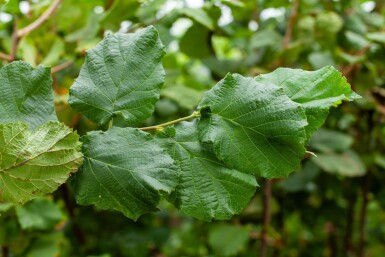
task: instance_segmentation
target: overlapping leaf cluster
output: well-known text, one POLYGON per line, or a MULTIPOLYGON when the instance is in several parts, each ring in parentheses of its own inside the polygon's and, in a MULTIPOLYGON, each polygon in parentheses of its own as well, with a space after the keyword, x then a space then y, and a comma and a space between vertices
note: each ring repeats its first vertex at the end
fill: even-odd
MULTIPOLYGON (((256 177, 275 178, 284 177, 297 168, 305 152, 305 146, 312 134, 324 121, 331 106, 337 105, 343 100, 352 100, 358 97, 338 71, 329 66, 314 72, 286 69, 279 69, 272 73, 249 79, 237 74, 229 74, 205 94, 192 118, 198 118, 193 121, 180 123, 172 127, 157 126, 153 127, 157 133, 148 133, 132 127, 125 128, 113 127, 113 118, 118 117, 131 124, 144 120, 152 114, 164 80, 164 72, 161 61, 164 54, 164 47, 155 28, 151 26, 132 34, 110 34, 92 50, 88 51, 85 62, 77 79, 71 89, 69 102, 71 106, 99 125, 109 125, 110 130, 90 132, 81 139, 83 143, 84 164, 71 180, 78 203, 83 204, 93 204, 103 209, 115 209, 134 219, 147 212, 154 211, 160 200, 164 197, 186 214, 205 220, 229 218, 243 209, 255 192, 257 186, 256 177)), ((52 192, 61 184, 80 166, 82 158, 78 136, 56 120, 52 103, 49 69, 40 66, 35 69, 23 62, 14 62, 1 69, 1 85, 2 91, 0 136, 0 197, 5 200, 22 203, 42 194, 52 192)))
POLYGON ((1 93, 0 104, 0 201, 8 201, 16 203, 23 203, 40 195, 53 192, 62 184, 66 182, 71 173, 75 172, 82 162, 81 144, 78 135, 66 126, 58 122, 54 111, 53 98, 51 90, 50 68, 39 66, 35 69, 25 62, 14 62, 0 69, 0 89, 1 93))
POLYGON ((209 91, 204 96, 197 108, 199 118, 190 122, 183 122, 171 127, 155 126, 156 133, 149 133, 133 128, 112 127, 113 118, 118 117, 133 125, 151 115, 164 78, 164 73, 161 63, 164 47, 155 28, 151 26, 132 34, 110 34, 97 46, 88 52, 80 74, 71 89, 69 101, 72 107, 100 125, 110 124, 110 129, 105 132, 91 132, 82 138, 84 158, 84 164, 71 181, 79 204, 93 204, 103 209, 115 209, 134 219, 147 212, 155 210, 160 199, 164 197, 188 215, 204 220, 227 219, 241 211, 255 192, 257 184, 255 177, 275 178, 284 177, 297 168, 305 152, 305 146, 312 134, 325 121, 329 107, 338 105, 342 100, 350 101, 358 97, 338 71, 329 66, 314 72, 286 69, 280 69, 270 74, 249 78, 236 74, 229 74, 209 91))

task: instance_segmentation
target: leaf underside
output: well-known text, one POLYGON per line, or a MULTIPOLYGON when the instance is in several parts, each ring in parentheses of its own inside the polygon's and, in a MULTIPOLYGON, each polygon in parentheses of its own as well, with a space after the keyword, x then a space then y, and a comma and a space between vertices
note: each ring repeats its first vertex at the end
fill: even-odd
POLYGON ((184 122, 175 126, 175 137, 160 137, 156 138, 157 142, 164 147, 175 161, 181 170, 181 174, 176 189, 171 195, 169 199, 175 206, 186 214, 203 220, 210 221, 211 219, 222 220, 231 218, 235 214, 239 214, 242 209, 246 206, 255 192, 257 184, 255 177, 227 167, 220 161, 216 157, 212 151, 211 145, 201 144, 198 138, 197 121, 191 122, 184 122))
POLYGON ((179 173, 177 168, 170 156, 153 141, 150 135, 133 128, 123 128, 113 127, 106 132, 96 131, 91 132, 82 138, 83 143, 84 163, 80 170, 75 174, 71 180, 77 202, 83 205, 93 204, 102 209, 113 209, 121 212, 128 217, 135 220, 141 215, 145 213, 157 210, 156 206, 161 198, 170 194, 175 188, 179 173))
POLYGON ((81 144, 77 134, 63 124, 56 122, 48 122, 36 128, 33 132, 29 131, 27 124, 21 123, 14 123, 0 124, 0 200, 4 200, 22 204, 38 196, 55 191, 61 184, 65 183, 71 173, 75 172, 82 162, 81 144))
POLYGON ((78 77, 70 89, 70 95, 69 102, 72 107, 82 113, 88 118, 100 125, 106 124, 115 116, 122 116, 125 121, 132 123, 140 121, 150 116, 154 109, 155 102, 159 99, 160 89, 164 81, 164 70, 161 61, 164 54, 164 47, 160 40, 157 30, 152 25, 135 33, 131 34, 118 33, 109 35, 93 49, 87 51, 87 55, 83 66, 78 77))

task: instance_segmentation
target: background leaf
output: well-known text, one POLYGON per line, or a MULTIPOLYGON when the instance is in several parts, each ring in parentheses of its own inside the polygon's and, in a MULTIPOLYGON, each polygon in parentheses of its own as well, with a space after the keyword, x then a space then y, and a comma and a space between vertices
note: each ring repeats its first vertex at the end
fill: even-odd
POLYGON ((63 219, 64 215, 58 206, 51 200, 44 198, 38 198, 29 202, 23 206, 16 206, 16 213, 20 224, 23 229, 33 229, 46 230, 51 229, 63 219))
POLYGON ((217 256, 237 256, 245 250, 247 246, 249 239, 250 227, 245 226, 243 227, 239 227, 227 224, 218 225, 211 230, 208 236, 208 240, 209 244, 213 249, 217 256), (222 244, 225 240, 226 244, 222 244))

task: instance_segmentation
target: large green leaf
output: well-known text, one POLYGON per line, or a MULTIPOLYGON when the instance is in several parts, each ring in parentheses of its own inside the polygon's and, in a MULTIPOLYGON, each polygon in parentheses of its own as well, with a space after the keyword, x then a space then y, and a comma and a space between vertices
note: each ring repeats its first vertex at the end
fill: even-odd
POLYGON ((177 163, 181 171, 181 175, 176 189, 170 197, 170 200, 181 210, 185 213, 191 216, 208 221, 212 219, 228 219, 237 214, 246 206, 254 194, 257 184, 254 176, 242 173, 236 170, 228 168, 220 161, 216 157, 211 149, 211 145, 202 145, 199 141, 198 137, 197 122, 185 122, 175 126, 175 136, 163 137, 158 137, 157 140, 168 151, 171 156, 177 163))
POLYGON ((21 121, 28 123, 32 129, 48 121, 56 121, 57 119, 54 110, 53 98, 51 84, 52 86, 52 81, 50 73, 50 68, 42 66, 34 68, 28 63, 20 61, 15 61, 1 68, 0 73, 0 123, 5 123, 21 121))
POLYGON ((49 122, 38 127, 32 132, 29 131, 27 125, 23 123, 14 123, 0 124, 0 200, 11 201, 15 203, 23 203, 32 199, 37 196, 55 191, 59 185, 65 183, 71 173, 76 171, 81 164, 82 160, 81 145, 78 139, 78 135, 70 129, 62 124, 57 122, 49 122))
POLYGON ((302 105, 305 110, 309 125, 306 127, 307 139, 325 122, 330 107, 339 105, 344 100, 351 101, 361 97, 352 91, 349 84, 339 71, 331 66, 327 66, 316 71, 306 71, 298 69, 279 68, 268 74, 260 75, 254 78, 255 80, 261 83, 273 84, 282 87, 290 98, 294 101, 302 105))
POLYGON ((112 209, 120 211, 129 218, 136 219, 142 214, 157 210, 156 206, 163 195, 167 196, 174 190, 179 173, 177 168, 170 156, 156 144, 150 135, 133 128, 122 128, 114 127, 106 132, 97 131, 91 132, 82 138, 83 144, 83 151, 85 158, 83 166, 71 181, 74 188, 76 198, 78 203, 84 205, 93 204, 102 209, 112 209))
POLYGON ((202 117, 199 124, 201 141, 209 143, 213 143, 215 152, 219 159, 229 166, 244 172, 253 173, 268 178, 281 177, 286 176, 298 167, 305 151, 304 144, 306 136, 304 128, 307 124, 304 112, 300 105, 290 100, 285 93, 283 89, 272 85, 259 83, 251 78, 246 78, 236 74, 229 74, 212 89, 206 93, 198 108, 202 111, 202 117))
POLYGON ((81 112, 90 119, 100 125, 108 123, 114 116, 121 115, 128 122, 136 122, 144 119, 151 115, 154 109, 155 102, 158 100, 160 88, 164 81, 164 71, 161 62, 164 52, 164 47, 159 38, 158 33, 154 27, 150 26, 133 34, 125 34, 119 33, 109 35, 93 49, 88 51, 85 62, 78 77, 70 90, 70 97, 69 102, 73 108, 81 112))

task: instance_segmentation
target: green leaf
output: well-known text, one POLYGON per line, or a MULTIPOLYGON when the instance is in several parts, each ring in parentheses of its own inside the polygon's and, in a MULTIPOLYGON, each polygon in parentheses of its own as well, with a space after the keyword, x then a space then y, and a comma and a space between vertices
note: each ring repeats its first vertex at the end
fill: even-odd
POLYGON ((366 35, 368 39, 376 42, 385 44, 385 32, 371 32, 373 33, 369 33, 366 35))
POLYGON ((216 157, 212 151, 211 145, 202 145, 199 141, 198 137, 197 122, 184 122, 175 126, 175 136, 163 138, 158 137, 157 140, 168 152, 177 163, 181 171, 181 175, 176 189, 169 198, 172 203, 179 209, 190 216, 207 221, 214 219, 228 219, 237 214, 246 206, 255 192, 257 184, 255 177, 251 175, 242 173, 236 170, 228 168, 220 161, 216 157))
POLYGON ((50 72, 50 68, 42 66, 34 68, 28 63, 20 61, 16 61, 4 66, 0 71, 0 89, 1 93, 0 98, 0 123, 5 123, 21 121, 29 124, 31 129, 32 129, 48 121, 55 121, 57 120, 54 108, 52 91, 51 87, 52 83, 50 72))
POLYGON ((85 63, 82 68, 78 77, 70 90, 70 97, 69 102, 73 108, 81 112, 90 119, 100 125, 106 124, 115 116, 120 115, 128 122, 136 122, 144 119, 150 116, 153 112, 155 103, 159 98, 159 92, 164 80, 164 71, 161 62, 164 52, 164 47, 160 40, 156 30, 152 25, 133 34, 124 34, 120 33, 109 35, 99 44, 93 49, 87 52, 85 63))
POLYGON ((63 252, 63 248, 65 249, 66 248, 62 246, 64 246, 68 243, 63 233, 64 232, 50 232, 52 233, 47 233, 41 234, 34 240, 31 243, 31 245, 29 245, 27 257, 45 257, 60 256, 63 252))
POLYGON ((6 0, 4 5, 0 7, 1 12, 5 12, 10 14, 14 14, 16 15, 20 14, 19 4, 19 0, 6 0))
POLYGON ((246 78, 236 74, 229 74, 209 91, 205 95, 198 108, 202 115, 199 125, 201 141, 208 143, 213 143, 215 155, 227 165, 243 172, 253 173, 267 178, 284 177, 297 168, 305 152, 304 144, 306 136, 304 128, 307 124, 304 112, 300 105, 290 100, 285 93, 283 89, 266 83, 262 84, 251 78, 246 78))
POLYGON ((179 84, 175 85, 171 85, 163 88, 161 92, 162 96, 164 96, 173 100, 179 105, 184 108, 189 109, 194 109, 202 98, 204 90, 198 90, 179 84))
POLYGON ((300 171, 293 173, 286 179, 279 181, 277 184, 278 187, 286 192, 290 193, 294 193, 308 189, 311 189, 312 185, 314 186, 313 181, 318 174, 320 173, 320 169, 314 162, 310 161, 308 161, 300 171))
POLYGON ((10 209, 14 206, 12 203, 0 203, 0 215, 1 217, 1 213, 4 212, 8 211, 10 209))
POLYGON ((49 122, 38 127, 32 132, 29 131, 27 125, 23 123, 16 123, 0 124, 0 201, 4 200, 22 204, 40 195, 53 192, 62 184, 66 182, 71 173, 75 172, 82 162, 81 144, 78 140, 78 135, 61 123, 55 122, 49 122))
POLYGON ((135 0, 115 0, 112 5, 106 13, 101 21, 101 23, 104 28, 104 29, 111 30, 115 31, 119 29, 121 22, 125 20, 132 20, 133 17, 138 9, 141 5, 141 1, 135 0))
POLYGON ((247 244, 249 240, 250 228, 249 226, 235 226, 227 224, 223 224, 213 228, 209 233, 208 238, 208 242, 210 246, 213 250, 217 256, 237 256, 241 253, 247 249, 247 244))
POLYGON ((204 26, 198 23, 194 23, 184 34, 180 41, 180 51, 191 57, 198 58, 204 58, 209 56, 213 53, 210 48, 209 43, 211 40, 209 33, 210 31, 204 26), (199 45, 199 47, 196 46, 199 45))
POLYGON ((331 66, 327 66, 317 71, 306 71, 298 69, 280 68, 268 74, 260 75, 254 78, 256 81, 260 83, 276 85, 283 88, 288 96, 294 101, 302 105, 305 111, 309 125, 306 127, 307 141, 311 136, 325 121, 330 107, 339 105, 342 100, 352 101, 361 97, 352 91, 349 84, 339 71, 331 66))
POLYGON ((57 204, 56 204, 51 200, 44 198, 38 198, 22 206, 16 206, 16 213, 17 217, 22 229, 37 229, 44 230, 51 229, 58 223, 63 219, 64 215, 57 204))
POLYGON ((60 57, 65 53, 65 45, 62 39, 58 37, 56 37, 48 53, 42 61, 43 64, 46 65, 54 65, 58 62, 60 57))
POLYGON ((320 167, 325 171, 333 174, 337 174, 348 177, 355 177, 364 176, 366 172, 365 166, 358 154, 351 150, 348 150, 340 154, 338 153, 333 153, 317 154, 317 157, 313 157, 312 160, 320 167))
POLYGON ((81 169, 75 175, 71 181, 74 188, 75 196, 78 203, 84 205, 93 204, 102 209, 113 209, 121 212, 128 217, 135 220, 141 215, 145 213, 157 210, 156 206, 162 196, 167 196, 174 190, 179 173, 178 170, 170 156, 161 149, 152 139, 151 135, 133 128, 122 128, 114 127, 106 132, 97 131, 91 132, 82 138, 83 143, 84 163, 81 169))
POLYGON ((323 152, 330 152, 335 151, 340 152, 346 150, 351 146, 353 142, 353 138, 350 136, 346 134, 336 131, 325 129, 319 129, 319 130, 315 132, 311 139, 310 144, 313 149, 323 152))
POLYGON ((181 14, 183 14, 199 23, 207 28, 211 30, 214 30, 215 26, 213 19, 211 18, 205 10, 197 8, 182 8, 184 9, 180 9, 181 14))

